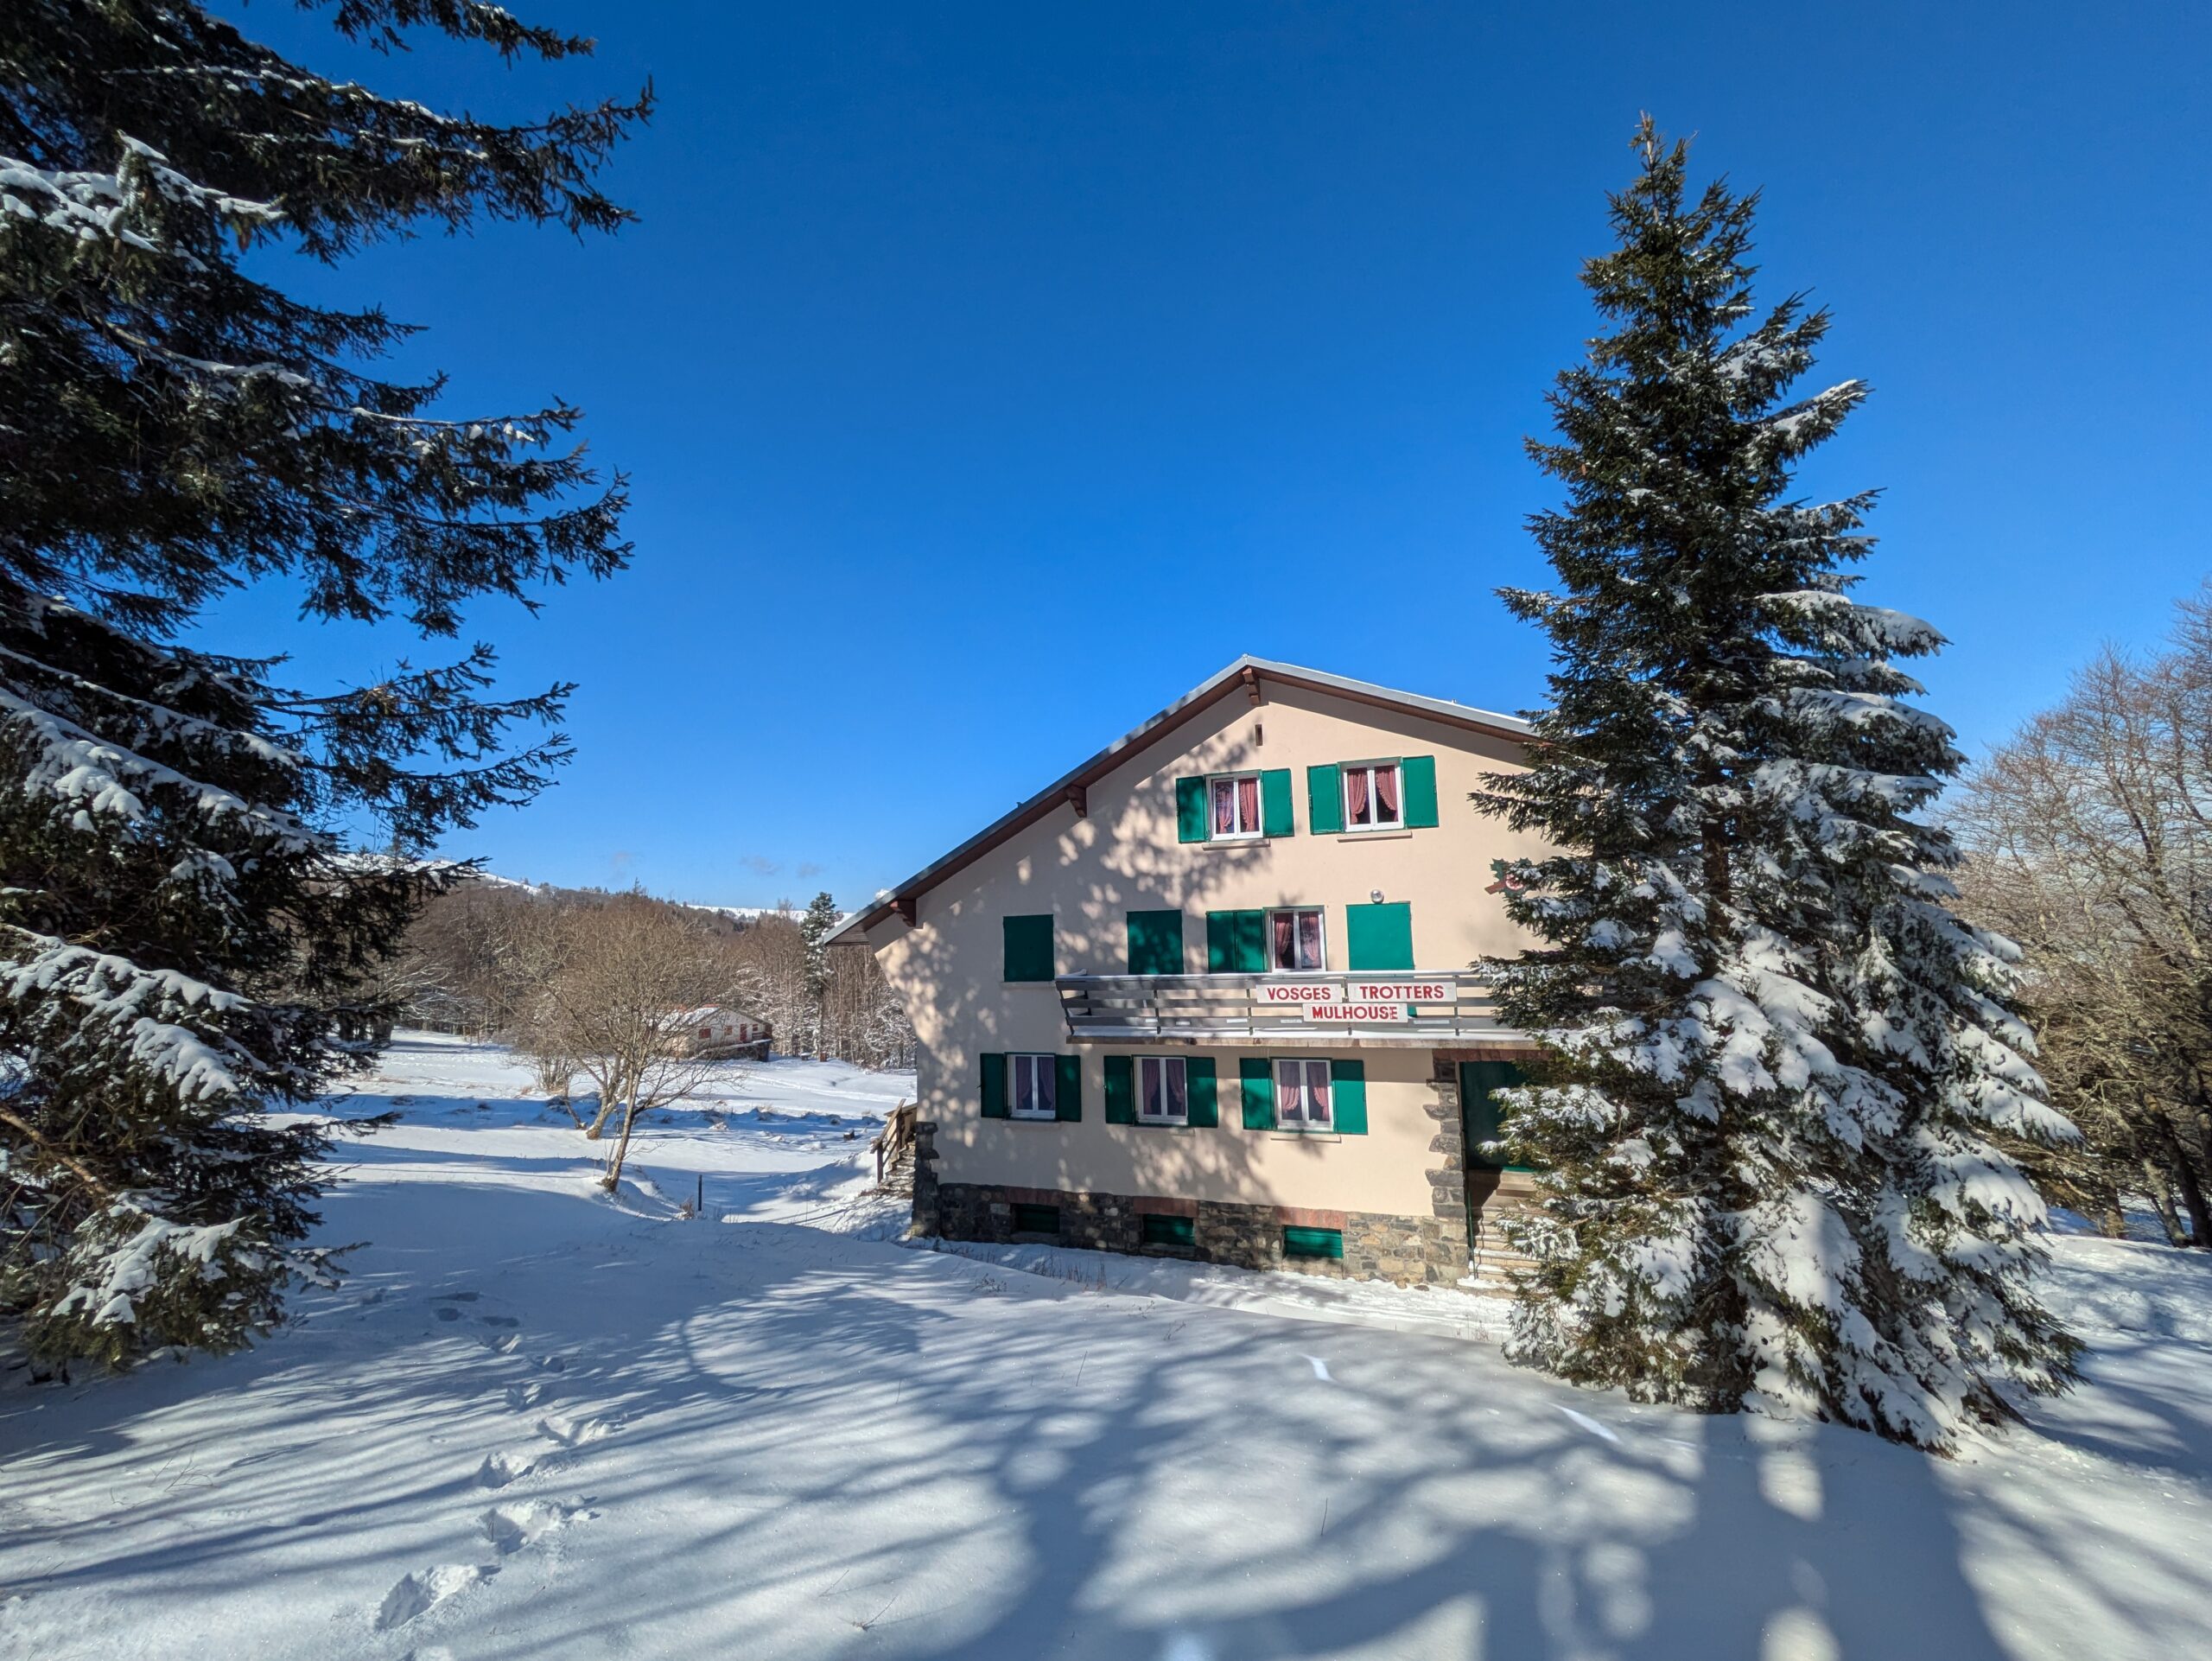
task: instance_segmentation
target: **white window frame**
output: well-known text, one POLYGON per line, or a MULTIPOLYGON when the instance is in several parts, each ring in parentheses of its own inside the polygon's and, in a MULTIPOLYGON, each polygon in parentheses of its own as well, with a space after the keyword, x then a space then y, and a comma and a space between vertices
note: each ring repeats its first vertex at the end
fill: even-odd
MULTIPOLYGON (((1207 840, 1213 842, 1239 842, 1258 840, 1263 838, 1265 815, 1264 787, 1258 770, 1206 775, 1207 840), (1254 781, 1253 802, 1256 822, 1249 828, 1224 832, 1216 830, 1215 792, 1217 785, 1236 783, 1248 779, 1254 781)), ((1232 803, 1238 793, 1232 791, 1232 803)))
MULTIPOLYGON (((1311 906, 1269 907, 1266 915, 1268 973, 1304 973, 1325 971, 1328 964, 1328 930, 1325 907, 1311 906), (1306 968, 1287 968, 1274 962, 1274 920, 1278 916, 1287 915, 1294 917, 1309 913, 1319 918, 1320 962, 1306 968)), ((1296 938, 1296 925, 1293 925, 1294 943, 1296 938)))
POLYGON ((1329 1062, 1326 1059, 1280 1058, 1274 1062, 1277 1128, 1315 1131, 1331 1131, 1334 1130, 1333 1098, 1329 1062), (1322 1087, 1322 1105, 1318 1117, 1309 1106, 1302 1106, 1298 1117, 1291 1117, 1287 1105, 1293 1095, 1286 1079, 1295 1078, 1300 1104, 1310 1102, 1310 1084, 1317 1078, 1322 1087))
POLYGON ((1136 1117, 1138 1123, 1163 1126, 1188 1126, 1189 1085, 1186 1059, 1179 1056, 1141 1056, 1135 1058, 1133 1083, 1135 1097, 1136 1117), (1146 1069, 1158 1068, 1163 1081, 1163 1105, 1169 1093, 1164 1086, 1170 1067, 1181 1076, 1182 1111, 1154 1115, 1147 1110, 1151 1092, 1146 1088, 1146 1069))
POLYGON ((1053 1054, 1020 1053, 1007 1054, 1007 1104, 1009 1118, 1039 1122, 1057 1120, 1057 1084, 1058 1056, 1053 1054), (1025 1070, 1030 1074, 1030 1107, 1021 1107, 1020 1075, 1025 1070))
POLYGON ((1346 834, 1403 830, 1405 822, 1405 797, 1402 758, 1387 758, 1339 765, 1340 815, 1346 834), (1371 812, 1381 799, 1376 789, 1374 774, 1385 769, 1397 774, 1397 817, 1386 822, 1376 818, 1364 824, 1353 824, 1345 780, 1354 773, 1368 773, 1368 797, 1371 812))

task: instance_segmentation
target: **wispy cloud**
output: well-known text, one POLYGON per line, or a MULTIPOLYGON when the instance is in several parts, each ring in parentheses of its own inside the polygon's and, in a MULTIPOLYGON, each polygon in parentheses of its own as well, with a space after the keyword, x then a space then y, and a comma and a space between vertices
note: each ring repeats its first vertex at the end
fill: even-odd
POLYGON ((810 862, 799 864, 795 870, 798 877, 804 879, 817 876, 823 873, 827 868, 821 864, 810 862))
POLYGON ((775 875, 783 869, 779 862, 765 856, 755 854, 748 854, 740 857, 739 863, 753 873, 763 875, 775 875))
POLYGON ((633 850, 617 850, 609 856, 609 863, 617 877, 628 875, 639 856, 633 850))

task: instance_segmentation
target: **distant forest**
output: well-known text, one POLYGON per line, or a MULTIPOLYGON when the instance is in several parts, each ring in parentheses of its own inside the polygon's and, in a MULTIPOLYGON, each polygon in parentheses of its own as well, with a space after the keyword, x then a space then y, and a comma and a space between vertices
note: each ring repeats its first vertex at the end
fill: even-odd
POLYGON ((403 1024, 480 1037, 513 1038, 536 983, 526 945, 550 912, 640 903, 680 913, 725 950, 748 1010, 773 1026, 775 1053, 837 1059, 874 1069, 913 1065, 913 1028, 870 951, 810 948, 806 932, 807 912, 789 904, 755 914, 653 899, 640 893, 524 884, 497 877, 468 879, 429 903, 410 930, 401 952, 384 967, 376 1000, 397 1009, 403 1024))

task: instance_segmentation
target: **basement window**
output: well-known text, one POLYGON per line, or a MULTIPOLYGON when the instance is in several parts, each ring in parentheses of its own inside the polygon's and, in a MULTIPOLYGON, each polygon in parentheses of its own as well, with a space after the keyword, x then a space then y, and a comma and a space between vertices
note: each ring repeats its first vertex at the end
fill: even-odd
POLYGON ((1141 1220, 1141 1237, 1142 1244, 1189 1249, 1195 1246, 1195 1219, 1190 1216, 1146 1212, 1141 1220))

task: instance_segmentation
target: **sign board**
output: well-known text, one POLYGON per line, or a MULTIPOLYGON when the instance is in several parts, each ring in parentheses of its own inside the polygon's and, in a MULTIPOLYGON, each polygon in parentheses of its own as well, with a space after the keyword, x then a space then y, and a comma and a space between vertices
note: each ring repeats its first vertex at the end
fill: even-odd
POLYGON ((1355 980, 1341 983, 1265 983, 1255 989, 1262 1003, 1300 1007, 1309 1022, 1333 1024, 1402 1023, 1409 1018, 1407 1005, 1454 1003, 1455 990, 1450 983, 1414 978, 1355 980))

